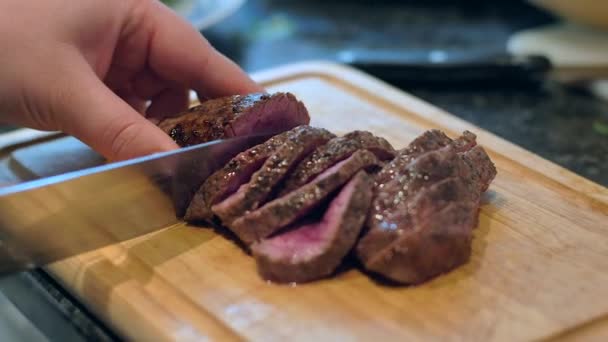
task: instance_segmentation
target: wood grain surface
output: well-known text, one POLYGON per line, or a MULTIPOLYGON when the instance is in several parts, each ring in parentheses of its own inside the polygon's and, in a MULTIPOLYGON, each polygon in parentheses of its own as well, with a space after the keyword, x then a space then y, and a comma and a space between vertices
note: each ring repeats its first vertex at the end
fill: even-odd
POLYGON ((222 234, 211 229, 180 224, 155 233, 56 263, 48 267, 49 272, 88 307, 126 339, 139 341, 186 340, 325 341, 386 341, 421 340, 510 341, 548 339, 607 339, 608 288, 608 190, 405 93, 349 68, 319 61, 286 66, 256 74, 255 78, 273 91, 291 91, 304 102, 312 115, 312 124, 342 134, 355 129, 364 129, 385 137, 399 149, 425 129, 440 128, 453 137, 466 129, 474 132, 497 166, 498 174, 484 198, 478 228, 474 231, 473 254, 470 262, 456 270, 417 287, 397 287, 379 283, 352 267, 347 267, 333 278, 308 284, 282 286, 265 282, 257 275, 253 259, 222 234))

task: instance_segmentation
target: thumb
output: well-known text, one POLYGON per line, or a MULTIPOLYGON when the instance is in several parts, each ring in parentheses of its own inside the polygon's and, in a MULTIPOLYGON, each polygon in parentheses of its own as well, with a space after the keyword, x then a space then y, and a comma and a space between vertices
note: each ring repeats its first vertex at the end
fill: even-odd
POLYGON ((111 161, 123 160, 159 152, 169 151, 178 148, 175 142, 159 128, 143 117, 124 101, 114 93, 92 72, 82 72, 76 75, 71 75, 77 79, 69 81, 71 85, 64 96, 58 96, 58 100, 53 107, 53 117, 58 125, 67 133, 76 137, 111 161))

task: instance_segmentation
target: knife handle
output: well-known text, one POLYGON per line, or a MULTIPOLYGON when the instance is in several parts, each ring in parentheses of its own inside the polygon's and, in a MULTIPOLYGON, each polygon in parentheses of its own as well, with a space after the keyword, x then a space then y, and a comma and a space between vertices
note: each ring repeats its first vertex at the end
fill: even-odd
POLYGON ((401 59, 394 55, 386 57, 363 54, 354 55, 350 54, 346 59, 342 58, 340 61, 389 82, 396 82, 400 84, 429 84, 433 85, 444 84, 504 85, 521 84, 525 83, 534 84, 542 83, 551 69, 551 63, 545 56, 515 56, 506 54, 497 56, 465 57, 451 58, 449 54, 442 58, 434 57, 431 53, 428 57, 408 58, 401 59))

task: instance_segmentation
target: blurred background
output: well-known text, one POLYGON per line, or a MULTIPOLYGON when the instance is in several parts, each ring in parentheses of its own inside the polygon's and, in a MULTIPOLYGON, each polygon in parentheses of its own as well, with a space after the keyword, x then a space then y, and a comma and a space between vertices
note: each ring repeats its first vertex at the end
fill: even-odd
POLYGON ((218 1, 168 0, 169 4, 196 25, 215 46, 249 72, 304 60, 321 59, 351 64, 427 101, 584 176, 608 186, 608 105, 604 78, 608 79, 608 2, 588 0, 483 1, 473 0, 368 0, 350 1, 306 0, 228 0, 218 1), (209 17, 213 6, 225 17, 205 22, 200 17, 209 17), (194 1, 208 6, 206 11, 197 11, 194 1))
MULTIPOLYGON (((213 45, 249 72, 305 60, 320 59, 350 64, 454 114, 594 181, 608 186, 608 29, 608 2, 592 0, 511 0, 495 1, 473 0, 305 0, 162 0, 198 28, 213 45)), ((15 127, 0 127, 0 132, 11 130, 15 127)))
MULTIPOLYGON (((608 185, 608 1, 588 0, 460 0, 362 0, 356 1, 302 0, 163 0, 195 26, 220 50, 250 73, 297 61, 320 59, 350 64, 562 166, 603 185, 608 185)), ((0 280, 0 340, 110 341, 117 337, 42 271, 35 271, 0 280)), ((15 127, 0 127, 5 132, 15 127)))

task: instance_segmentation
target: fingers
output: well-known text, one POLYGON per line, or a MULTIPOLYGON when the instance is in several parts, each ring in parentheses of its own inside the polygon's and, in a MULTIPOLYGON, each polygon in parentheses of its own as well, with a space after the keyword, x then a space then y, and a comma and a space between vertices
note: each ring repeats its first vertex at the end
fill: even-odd
POLYGON ((188 108, 189 100, 189 92, 185 89, 166 89, 152 99, 152 103, 146 112, 146 116, 154 122, 159 122, 156 120, 169 116, 178 114, 188 108))
POLYGON ((162 118, 176 115, 188 108, 189 102, 189 94, 187 89, 177 86, 159 78, 153 71, 147 69, 138 74, 133 81, 133 92, 140 98, 153 100, 150 106, 145 112, 145 115, 151 122, 156 123, 162 118))
POLYGON ((192 89, 206 97, 216 97, 265 91, 262 87, 256 83, 240 68, 233 62, 217 51, 202 37, 200 33, 179 16, 159 2, 154 3, 155 8, 150 13, 153 26, 155 31, 149 46, 149 66, 162 78, 185 86, 192 89))
POLYGON ((73 73, 66 77, 73 86, 67 90, 70 96, 62 96, 60 101, 54 105, 54 116, 59 125, 68 133, 78 138, 111 161, 124 160, 153 153, 172 150, 178 147, 163 131, 147 120, 116 95, 97 78, 93 71, 75 67, 73 73))
POLYGON ((166 80, 160 79, 153 71, 146 68, 144 71, 138 73, 132 81, 133 85, 133 90, 137 96, 143 99, 149 99, 155 97, 164 90, 169 87, 166 80))
POLYGON ((145 114, 147 106, 147 101, 138 96, 133 92, 129 90, 126 89, 114 90, 114 92, 124 101, 128 104, 135 110, 141 114, 145 114))

